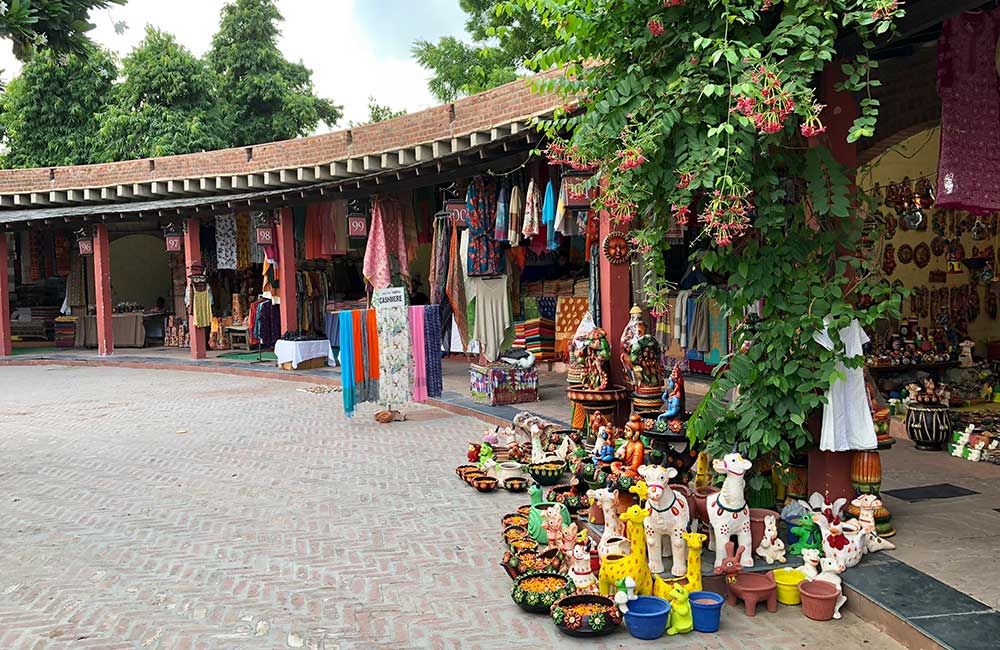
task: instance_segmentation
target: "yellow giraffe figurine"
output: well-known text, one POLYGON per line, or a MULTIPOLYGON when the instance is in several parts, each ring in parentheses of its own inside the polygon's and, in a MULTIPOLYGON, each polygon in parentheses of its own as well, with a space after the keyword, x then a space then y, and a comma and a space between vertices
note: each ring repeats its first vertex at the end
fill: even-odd
POLYGON ((658 575, 653 576, 654 583, 653 588, 653 595, 673 602, 671 595, 674 585, 683 585, 688 593, 702 590, 701 556, 704 542, 708 539, 706 535, 697 533, 682 533, 688 546, 687 565, 687 572, 683 578, 672 578, 666 581, 658 575))
POLYGON ((633 505, 619 517, 626 527, 626 536, 631 544, 631 552, 627 555, 608 555, 602 562, 599 575, 599 588, 602 595, 610 595, 617 582, 627 577, 632 577, 636 584, 636 595, 651 595, 653 579, 648 566, 646 539, 643 522, 649 513, 637 505, 633 505))
POLYGON ((697 459, 697 466, 694 486, 695 488, 704 487, 710 485, 711 478, 709 470, 709 458, 706 452, 700 452, 697 459))

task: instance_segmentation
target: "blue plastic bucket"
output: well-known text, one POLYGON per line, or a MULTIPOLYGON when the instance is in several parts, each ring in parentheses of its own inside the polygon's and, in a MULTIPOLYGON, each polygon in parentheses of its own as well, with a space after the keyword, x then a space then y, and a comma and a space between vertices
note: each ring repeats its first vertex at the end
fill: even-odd
POLYGON ((638 596, 636 599, 628 602, 628 610, 623 617, 630 633, 636 638, 647 640, 659 639, 665 632, 671 607, 669 602, 661 598, 650 596, 638 596))
POLYGON ((792 528, 799 525, 800 517, 796 516, 782 520, 786 522, 786 544, 788 548, 800 541, 799 536, 793 533, 792 532, 792 528))
POLYGON ((721 618, 721 611, 724 600, 722 596, 713 592, 703 591, 698 591, 689 594, 689 601, 692 611, 694 629, 700 632, 713 633, 719 630, 721 618))

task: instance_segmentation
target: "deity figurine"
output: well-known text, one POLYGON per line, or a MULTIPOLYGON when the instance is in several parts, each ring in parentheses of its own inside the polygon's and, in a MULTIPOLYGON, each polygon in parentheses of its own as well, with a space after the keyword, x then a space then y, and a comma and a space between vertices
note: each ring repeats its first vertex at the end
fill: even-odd
POLYGON ((633 414, 625 427, 625 433, 626 443, 616 451, 615 456, 619 461, 612 464, 612 474, 616 476, 625 474, 635 479, 639 478, 639 467, 644 464, 645 447, 641 439, 641 435, 644 429, 643 419, 637 414, 633 414))
POLYGON ((683 376, 680 370, 679 365, 675 365, 672 370, 667 380, 667 389, 663 394, 663 399, 666 403, 666 410, 657 418, 664 421, 684 415, 685 401, 685 393, 683 376))
POLYGON ((648 410, 658 410, 662 405, 660 393, 663 388, 664 372, 659 342, 652 335, 647 332, 645 322, 639 321, 637 329, 637 336, 633 342, 629 352, 630 360, 633 368, 634 390, 634 402, 637 409, 648 410))
POLYGON ((620 360, 623 370, 623 376, 626 386, 633 390, 637 385, 635 365, 631 357, 631 352, 633 345, 640 335, 639 328, 644 325, 642 321, 642 309, 635 305, 630 311, 630 318, 623 331, 620 340, 622 347, 622 352, 620 356, 620 360))
POLYGON ((598 431, 593 450, 593 459, 595 464, 613 462, 615 449, 613 436, 608 426, 604 425, 598 431))
POLYGON ((585 345, 576 351, 577 358, 583 368, 581 378, 584 389, 598 391, 606 389, 608 384, 608 375, 605 369, 606 364, 611 358, 611 350, 606 333, 602 328, 596 328, 589 333, 585 340, 585 345))

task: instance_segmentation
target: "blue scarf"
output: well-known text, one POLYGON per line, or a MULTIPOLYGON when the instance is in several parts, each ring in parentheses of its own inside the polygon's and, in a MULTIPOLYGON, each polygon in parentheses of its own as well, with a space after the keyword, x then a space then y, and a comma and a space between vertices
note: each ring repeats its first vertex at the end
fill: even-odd
POLYGON ((555 219, 556 205, 552 181, 549 181, 546 186, 543 203, 542 212, 542 222, 546 227, 547 250, 553 251, 557 248, 555 241, 555 219))
POLYGON ((341 379, 344 409, 348 418, 352 417, 355 411, 355 364, 356 360, 354 347, 352 315, 351 311, 344 311, 339 314, 340 324, 340 345, 341 379))

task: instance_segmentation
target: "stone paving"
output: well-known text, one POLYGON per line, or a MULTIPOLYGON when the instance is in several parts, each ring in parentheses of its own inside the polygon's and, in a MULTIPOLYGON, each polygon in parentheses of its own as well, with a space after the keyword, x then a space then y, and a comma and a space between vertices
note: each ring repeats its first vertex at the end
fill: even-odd
MULTIPOLYGON (((232 649, 309 648, 314 650, 404 648, 622 648, 640 644, 621 631, 599 643, 563 638, 547 618, 523 614, 509 599, 510 583, 497 564, 500 554, 499 517, 527 500, 520 495, 477 493, 458 481, 452 469, 462 461, 466 442, 484 428, 479 421, 424 407, 410 409, 407 423, 376 425, 366 404, 352 421, 345 419, 338 395, 299 392, 303 384, 263 379, 133 369, 36 366, 0 368, 0 647, 4 649, 232 649)), ((727 607, 721 634, 679 637, 641 644, 647 647, 768 649, 839 647, 897 650, 900 646, 849 613, 841 623, 811 623, 796 609, 782 607, 776 616, 765 612, 752 619, 727 607)))

